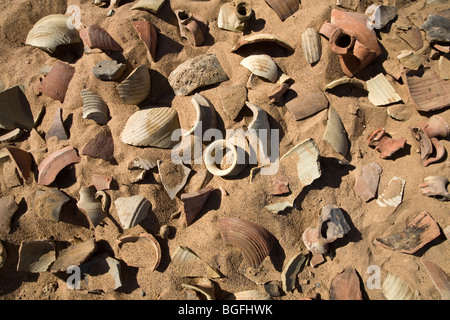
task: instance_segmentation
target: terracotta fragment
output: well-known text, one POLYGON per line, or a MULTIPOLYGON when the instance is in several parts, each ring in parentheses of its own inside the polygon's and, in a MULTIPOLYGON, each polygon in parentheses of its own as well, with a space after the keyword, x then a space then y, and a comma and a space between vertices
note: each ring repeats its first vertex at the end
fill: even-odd
POLYGON ((92 183, 95 187, 97 191, 101 191, 110 189, 112 180, 114 178, 110 175, 105 175, 95 174, 91 177, 91 181, 92 183))
POLYGON ((76 150, 71 146, 67 146, 49 155, 39 164, 38 169, 39 173, 38 178, 38 184, 45 185, 49 185, 53 182, 60 171, 67 166, 71 164, 80 162, 81 159, 78 155, 76 150))
POLYGON ((245 102, 247 99, 247 88, 243 85, 234 85, 236 86, 227 87, 219 91, 219 95, 222 106, 225 113, 231 120, 235 120, 241 110, 245 106, 245 102))
POLYGON ((205 40, 205 36, 207 29, 208 21, 204 19, 196 14, 192 14, 186 10, 177 10, 176 14, 181 37, 187 39, 191 44, 195 46, 199 46, 203 44, 205 40))
POLYGON ((79 190, 80 198, 77 202, 77 207, 87 215, 92 224, 94 228, 103 220, 107 217, 109 209, 110 203, 110 197, 106 192, 102 191, 96 191, 94 186, 80 188, 80 192, 79 190))
POLYGON ((183 203, 183 213, 185 217, 186 227, 192 224, 198 215, 201 211, 203 207, 211 193, 215 189, 211 186, 209 186, 195 192, 181 194, 180 198, 183 203))
POLYGON ((289 111, 295 120, 301 120, 317 113, 322 110, 327 109, 329 102, 325 95, 320 91, 315 91, 307 88, 303 85, 299 84, 293 84, 287 92, 286 97, 285 104, 289 111))
POLYGON ((140 20, 136 21, 132 21, 133 26, 137 32, 141 40, 144 44, 147 49, 147 54, 149 61, 154 62, 156 61, 157 36, 157 31, 153 24, 149 21, 145 20, 140 20))
POLYGON ((440 229, 437 223, 433 219, 427 211, 423 211, 411 221, 405 229, 400 232, 387 237, 377 238, 374 239, 373 243, 387 249, 409 254, 413 254, 421 248, 436 238, 440 235, 440 229))
POLYGON ((0 233, 5 235, 9 233, 11 228, 10 226, 12 217, 16 211, 17 211, 18 207, 14 199, 13 195, 8 195, 0 198, 0 233))
POLYGON ((65 96, 70 82, 75 72, 75 68, 65 63, 61 62, 57 62, 52 68, 50 72, 46 75, 39 85, 38 90, 54 100, 58 100, 62 103, 64 102, 65 96))
POLYGON ((355 171, 355 182, 354 189, 357 195, 365 202, 367 202, 375 197, 378 189, 378 184, 380 179, 380 175, 382 171, 382 169, 380 165, 374 162, 362 166, 355 171))
POLYGON ((418 127, 421 127, 423 131, 430 138, 444 138, 444 139, 450 136, 450 128, 449 126, 443 117, 439 115, 433 115, 425 125, 421 125, 418 127))
POLYGON ((387 187, 383 192, 378 198, 376 202, 381 207, 386 207, 388 206, 396 208, 401 203, 405 184, 407 182, 404 179, 394 176, 388 183, 387 187))
POLYGON ((47 141, 50 137, 56 136, 59 140, 68 140, 68 137, 69 138, 62 119, 62 108, 58 108, 55 114, 54 119, 52 125, 48 131, 47 132, 45 137, 47 141))
POLYGON ((114 156, 114 143, 111 131, 108 126, 104 126, 100 132, 91 140, 84 147, 82 151, 82 155, 87 155, 94 158, 98 158, 102 159, 106 161, 111 161, 114 156))
POLYGON ((282 195, 286 194, 290 192, 288 185, 288 179, 282 176, 278 176, 280 177, 274 177, 272 180, 272 181, 274 185, 274 190, 268 195, 282 195))
POLYGON ((427 272, 434 285, 439 292, 441 296, 442 300, 450 300, 450 277, 437 265, 431 261, 422 257, 421 261, 427 272))
POLYGON ((450 201, 450 194, 447 190, 447 186, 449 182, 447 178, 443 176, 429 176, 424 178, 424 183, 419 184, 419 187, 423 195, 430 197, 434 197, 442 201, 450 201))
POLYGON ((116 51, 123 51, 122 47, 109 35, 107 31, 97 25, 92 25, 84 29, 80 30, 79 34, 85 46, 91 49, 95 49, 95 48, 103 50, 116 51))
POLYGON ((422 161, 422 165, 425 167, 428 166, 428 165, 439 161, 444 158, 446 154, 446 150, 444 146, 439 140, 435 138, 431 138, 430 140, 432 144, 435 151, 434 156, 430 155, 426 157, 427 158, 422 161))
POLYGON ((273 9, 280 19, 282 22, 293 14, 298 11, 299 7, 299 1, 295 0, 265 0, 268 5, 273 9))
POLYGON ((413 27, 413 28, 403 31, 398 32, 397 35, 407 43, 412 49, 416 51, 422 48, 423 46, 423 39, 419 27, 413 27))
POLYGON ((406 138, 393 139, 386 133, 384 128, 380 127, 368 138, 366 142, 368 146, 369 146, 380 152, 380 157, 383 159, 387 158, 391 156, 396 152, 404 147, 406 142, 406 138))
POLYGON ((290 86, 286 83, 281 83, 283 84, 280 84, 273 90, 268 93, 268 99, 269 97, 271 103, 278 104, 282 104, 284 100, 283 98, 286 92, 289 90, 290 86))
POLYGON ((330 290, 330 300, 362 300, 362 293, 360 287, 360 280, 355 269, 351 267, 347 268, 341 273, 334 278, 331 283, 330 290))

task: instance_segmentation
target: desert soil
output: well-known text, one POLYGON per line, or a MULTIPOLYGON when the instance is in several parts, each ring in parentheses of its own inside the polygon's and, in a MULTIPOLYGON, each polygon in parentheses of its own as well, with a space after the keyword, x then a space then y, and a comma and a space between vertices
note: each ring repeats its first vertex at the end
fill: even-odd
MULTIPOLYGON (((356 1, 356 11, 362 13, 372 3, 396 6, 398 17, 385 28, 376 32, 384 53, 355 77, 366 81, 382 72, 403 100, 396 104, 404 110, 405 118, 402 122, 389 117, 386 106, 376 107, 368 100, 367 92, 347 87, 324 93, 341 118, 350 141, 349 155, 345 159, 322 139, 327 124, 327 109, 301 121, 295 121, 285 106, 270 103, 267 93, 275 88, 275 84, 255 78, 253 89, 248 89, 248 100, 268 112, 271 128, 280 129, 280 156, 305 139, 313 138, 320 149, 321 176, 308 186, 301 186, 296 175, 295 162, 284 162, 278 174, 288 178, 291 193, 283 196, 268 195, 273 190, 272 176, 256 175, 250 183, 250 166, 233 179, 209 176, 208 182, 214 189, 200 214, 192 224, 186 227, 181 210, 180 192, 175 199, 169 199, 156 167, 140 183, 131 183, 134 173, 128 169, 128 163, 138 157, 156 161, 170 158, 170 149, 134 147, 121 142, 120 135, 129 116, 145 106, 168 106, 177 110, 182 128, 191 127, 195 116, 190 96, 176 96, 166 78, 180 63, 204 53, 215 53, 230 80, 197 91, 209 99, 216 108, 219 129, 247 128, 253 115, 246 107, 234 122, 223 111, 220 92, 233 85, 246 84, 250 73, 239 62, 254 49, 232 54, 231 49, 241 36, 256 33, 269 33, 279 36, 296 49, 291 54, 274 46, 258 47, 258 51, 271 55, 281 70, 296 82, 320 91, 329 82, 344 76, 337 57, 330 49, 327 39, 322 37, 321 61, 311 66, 306 60, 301 46, 301 34, 309 27, 319 30, 335 7, 336 0, 302 0, 299 10, 283 22, 263 0, 247 0, 255 12, 255 18, 245 32, 235 33, 217 28, 217 16, 223 0, 199 1, 167 0, 157 14, 130 9, 134 1, 122 1, 112 17, 107 17, 108 8, 95 6, 92 0, 18 0, 0 2, 0 76, 7 87, 22 84, 35 117, 43 107, 45 112, 34 131, 1 146, 14 146, 30 152, 35 159, 34 172, 46 155, 70 144, 79 152, 102 127, 82 117, 81 90, 86 88, 99 94, 108 105, 111 118, 107 124, 114 138, 114 160, 109 162, 82 155, 80 163, 64 168, 51 187, 59 188, 71 197, 70 209, 59 223, 46 220, 37 215, 33 202, 36 190, 46 188, 37 184, 35 175, 19 186, 8 188, 3 176, 0 196, 12 194, 20 207, 11 219, 11 232, 0 235, 7 252, 6 264, 0 269, 0 298, 6 300, 55 299, 186 299, 191 296, 182 285, 195 283, 195 279, 182 278, 170 257, 178 246, 188 247, 203 260, 222 274, 223 278, 213 279, 216 299, 224 299, 230 294, 251 290, 265 292, 260 280, 280 282, 282 269, 295 254, 308 252, 302 240, 302 234, 305 229, 316 225, 322 207, 333 203, 342 209, 352 230, 342 238, 332 243, 323 263, 315 267, 307 264, 299 274, 296 288, 273 299, 290 300, 309 298, 329 299, 331 281, 347 267, 353 267, 358 272, 364 299, 385 300, 380 289, 368 287, 368 267, 374 265, 381 269, 381 284, 389 272, 399 277, 423 300, 437 300, 441 298, 420 260, 425 257, 449 273, 449 242, 443 233, 414 254, 406 254, 373 245, 374 238, 399 232, 422 211, 427 211, 443 230, 450 223, 448 203, 422 195, 418 186, 426 176, 450 175, 448 158, 423 168, 417 142, 411 133, 411 127, 428 121, 432 113, 420 113, 415 109, 404 83, 387 74, 381 64, 387 59, 394 59, 403 50, 410 50, 409 45, 397 36, 396 21, 419 27, 429 15, 448 8, 448 1, 402 0, 356 1), (98 247, 93 257, 106 253, 120 262, 122 287, 112 291, 108 274, 98 275, 91 291, 67 289, 66 280, 69 274, 52 272, 30 273, 17 270, 19 246, 23 240, 52 239, 58 252, 70 245, 95 238, 98 247), (25 45, 27 34, 38 20, 49 14, 64 13, 69 5, 80 6, 82 27, 96 24, 105 29, 123 48, 123 52, 108 55, 103 52, 84 53, 82 45, 71 51, 52 56, 37 48, 25 45), (251 275, 239 249, 224 242, 217 226, 218 217, 238 217, 258 224, 274 235, 278 243, 272 259, 266 258, 256 279, 251 275), (402 202, 395 210, 378 206, 375 199, 365 203, 353 191, 356 169, 371 162, 376 162, 382 167, 378 195, 384 190, 393 176, 406 179, 402 202), (94 229, 87 218, 76 206, 80 188, 90 186, 92 174, 111 174, 114 179, 110 190, 111 204, 108 217, 94 229), (153 234, 161 245, 161 261, 157 269, 129 267, 121 258, 116 240, 125 235, 136 235, 142 232, 153 234), (45 65, 51 65, 63 60, 76 68, 63 104, 37 92, 37 87, 43 76, 40 71, 45 65), (152 85, 150 95, 140 106, 123 104, 115 87, 142 63, 150 68, 152 85), (114 203, 115 198, 140 195, 151 201, 151 211, 138 226, 123 231, 114 203), (180 37, 175 12, 185 8, 210 22, 205 44, 197 47, 180 37), (395 138, 406 137, 406 147, 390 158, 382 159, 377 151, 367 146, 366 139, 380 126, 395 138), (147 19, 159 29, 156 62, 149 63, 144 46, 130 22, 136 18, 147 19), (127 64, 126 72, 117 81, 101 81, 92 75, 92 68, 97 62, 111 58, 127 64), (54 137, 45 140, 45 134, 52 124, 55 111, 61 107, 70 138, 64 142, 54 137), (284 201, 294 202, 294 207, 277 214, 266 209, 266 205, 284 201), (160 236, 162 226, 170 231, 166 237, 160 236), (229 195, 221 195, 220 187, 225 189, 229 195)), ((425 46, 417 51, 423 63, 438 72, 438 60, 434 59, 425 32, 421 30, 425 46)), ((205 168, 204 164, 191 164, 192 172, 184 191, 193 188, 192 174, 205 168)), ((127 252, 127 257, 138 261, 155 255, 127 252)), ((434 112, 450 122, 450 109, 434 112)), ((449 151, 449 140, 440 140, 449 151)))

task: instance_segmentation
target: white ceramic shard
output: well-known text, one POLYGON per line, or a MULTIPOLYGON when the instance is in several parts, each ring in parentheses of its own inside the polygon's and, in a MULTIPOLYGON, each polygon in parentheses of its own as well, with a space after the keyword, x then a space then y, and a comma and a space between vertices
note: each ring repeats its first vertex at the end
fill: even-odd
POLYGON ((417 300, 417 296, 409 286, 400 278, 390 273, 389 272, 383 282, 381 290, 383 294, 387 300, 417 300))
POLYGON ((72 44, 82 42, 77 29, 68 27, 68 22, 69 16, 61 14, 51 14, 39 20, 28 33, 25 44, 37 47, 49 53, 53 53, 58 46, 72 44))
POLYGON ((339 115, 334 108, 330 106, 328 112, 328 120, 326 129, 323 137, 323 141, 325 141, 331 145, 335 150, 343 156, 346 157, 349 149, 349 143, 346 130, 339 115))
POLYGON ((86 89, 81 90, 81 94, 83 101, 83 110, 82 117, 85 119, 89 119, 94 120, 97 124, 101 125, 105 125, 108 121, 109 111, 108 107, 101 97, 97 94, 90 91, 86 89))
POLYGON ((278 68, 276 64, 271 57, 265 54, 261 54, 259 55, 251 55, 243 59, 240 64, 252 72, 253 74, 270 81, 274 83, 278 78, 278 68))
POLYGON ((291 208, 293 207, 293 203, 289 202, 282 202, 280 203, 276 203, 266 206, 265 208, 274 213, 278 213, 283 211, 287 209, 287 208, 291 208))
POLYGON ((199 93, 195 93, 191 101, 192 105, 193 105, 196 112, 196 118, 195 122, 193 126, 185 136, 193 134, 203 134, 207 130, 211 128, 215 128, 217 123, 216 120, 216 113, 214 108, 211 102, 205 97, 199 93))
POLYGON ((248 137, 250 144, 250 154, 259 155, 260 159, 269 157, 271 154, 271 141, 270 126, 268 118, 266 111, 254 104, 247 101, 246 104, 248 108, 252 111, 253 115, 252 120, 248 126, 248 131, 250 134, 248 137), (265 154, 261 155, 258 151, 261 151, 265 154))
POLYGON ((313 64, 319 61, 321 56, 321 38, 318 32, 313 28, 307 28, 302 34, 302 46, 303 52, 307 61, 311 64, 313 64))
POLYGON ((131 74, 122 82, 116 88, 121 98, 123 103, 129 105, 137 105, 144 101, 148 96, 150 92, 151 88, 151 79, 148 67, 145 65, 141 65, 131 72, 131 74))
POLYGON ((114 202, 121 224, 124 229, 128 229, 133 227, 138 224, 147 217, 151 204, 147 199, 139 195, 128 197, 122 197, 115 200, 114 202))
POLYGON ((406 180, 395 176, 388 182, 387 188, 383 192, 378 198, 376 202, 381 207, 386 207, 388 206, 396 208, 402 201, 403 192, 406 180))
POLYGON ((292 157, 293 155, 297 155, 297 169, 298 177, 301 183, 305 186, 309 185, 315 180, 321 176, 320 161, 320 155, 319 150, 317 145, 313 139, 307 139, 296 146, 290 150, 284 155, 282 156, 281 161, 287 157, 292 157))
POLYGON ((239 174, 247 165, 247 155, 246 151, 238 146, 234 145, 231 141, 222 139, 220 140, 216 140, 207 147, 204 152, 204 158, 206 167, 209 172, 214 175, 219 176, 234 176, 239 174), (222 169, 217 166, 220 164, 223 158, 226 158, 226 164, 229 165, 227 168, 222 169))
POLYGON ((323 91, 331 90, 341 85, 349 84, 353 85, 358 88, 366 90, 366 83, 363 81, 355 78, 343 77, 338 79, 334 80, 326 85, 323 89, 323 91))
POLYGON ((124 143, 135 146, 165 148, 172 148, 178 141, 172 141, 171 137, 174 130, 180 129, 178 114, 175 110, 169 107, 154 107, 148 109, 140 110, 131 115, 126 124, 121 134, 121 139, 124 143))
POLYGON ((221 276, 218 272, 199 257, 190 249, 186 247, 179 246, 174 252, 171 256, 172 263, 176 266, 182 277, 198 277, 217 278, 221 278, 221 276))
POLYGON ((421 58, 417 55, 411 50, 402 50, 400 54, 396 56, 398 60, 399 60, 403 67, 413 70, 417 70, 421 67, 422 63, 421 58))
POLYGON ((378 74, 377 76, 367 81, 366 80, 369 101, 376 106, 381 106, 386 105, 397 102, 403 99, 397 94, 395 90, 383 74, 378 74))
POLYGON ((148 11, 153 13, 157 13, 164 2, 166 0, 138 0, 131 8, 131 10, 143 10, 148 11))

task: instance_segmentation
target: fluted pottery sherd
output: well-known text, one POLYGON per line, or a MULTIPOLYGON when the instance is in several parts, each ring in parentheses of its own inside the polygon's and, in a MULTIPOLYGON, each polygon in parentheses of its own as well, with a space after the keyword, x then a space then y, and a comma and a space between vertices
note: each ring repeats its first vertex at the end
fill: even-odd
POLYGON ((339 59, 341 63, 342 70, 347 76, 352 77, 382 54, 375 32, 367 27, 367 16, 364 14, 349 12, 333 9, 331 13, 331 22, 325 22, 320 29, 319 33, 328 38, 331 50, 339 55, 339 59))
POLYGON ((127 78, 119 84, 116 88, 123 103, 129 105, 137 105, 144 101, 148 96, 150 92, 151 86, 151 79, 149 70, 146 65, 141 65, 133 70, 127 78))

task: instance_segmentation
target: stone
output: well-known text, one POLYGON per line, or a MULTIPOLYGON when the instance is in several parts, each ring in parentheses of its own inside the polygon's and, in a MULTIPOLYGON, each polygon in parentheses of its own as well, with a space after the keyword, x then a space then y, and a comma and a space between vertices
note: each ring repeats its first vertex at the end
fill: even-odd
POLYGON ((95 65, 92 70, 93 73, 96 78, 107 81, 116 80, 123 74, 126 69, 126 65, 118 62, 114 60, 102 60, 95 65))
POLYGON ((440 42, 445 43, 450 42, 450 19, 443 17, 443 16, 431 14, 427 19, 420 27, 421 29, 426 31, 427 39, 432 43, 440 42))

